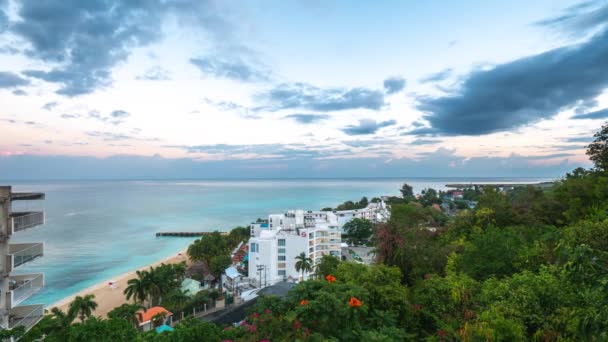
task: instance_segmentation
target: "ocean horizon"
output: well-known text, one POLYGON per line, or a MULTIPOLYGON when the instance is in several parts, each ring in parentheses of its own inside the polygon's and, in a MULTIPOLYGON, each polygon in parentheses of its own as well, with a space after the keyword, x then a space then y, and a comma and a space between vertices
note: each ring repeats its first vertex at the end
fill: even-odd
MULTIPOLYGON (((555 180, 552 178, 526 177, 412 177, 392 178, 331 178, 231 179, 97 180, 1 180, 0 185, 13 185, 13 191, 38 191, 47 194, 42 204, 47 224, 15 234, 11 239, 13 243, 39 241, 45 242, 45 256, 16 269, 18 274, 45 272, 46 284, 42 291, 28 299, 27 303, 38 303, 49 305, 96 284, 170 256, 187 246, 194 238, 156 237, 155 233, 161 231, 227 231, 239 225, 243 226, 269 214, 297 208, 312 210, 336 206, 344 201, 384 195, 399 195, 399 188, 405 181, 413 186, 415 193, 430 187, 442 191, 448 183, 531 183, 555 180)), ((14 202, 15 209, 31 204, 14 202)))

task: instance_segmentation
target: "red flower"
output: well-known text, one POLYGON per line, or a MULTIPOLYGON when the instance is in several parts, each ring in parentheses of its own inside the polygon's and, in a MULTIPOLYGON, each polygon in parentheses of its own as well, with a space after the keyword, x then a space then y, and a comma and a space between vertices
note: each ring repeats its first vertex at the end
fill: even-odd
POLYGON ((299 321, 295 321, 293 324, 295 330, 297 330, 301 327, 301 323, 299 321))
POLYGON ((414 311, 418 311, 422 309, 422 305, 418 304, 414 304, 413 307, 414 311))
POLYGON ((326 280, 331 283, 335 282, 336 280, 336 278, 332 275, 330 274, 326 276, 326 280))
POLYGON ((444 337, 448 334, 442 329, 441 328, 438 332, 438 335, 443 338, 444 337))
POLYGON ((350 306, 353 307, 360 307, 362 304, 360 300, 354 297, 351 297, 349 303, 350 306))
POLYGON ((252 333, 255 332, 256 332, 257 328, 255 325, 249 325, 248 327, 248 331, 252 333))
POLYGON ((247 324, 247 322, 245 321, 243 321, 239 324, 242 326, 246 326, 247 324))
POLYGON ((265 313, 268 314, 272 313, 271 312, 271 310, 267 309, 265 309, 265 313))
POLYGON ((309 301, 305 299, 304 299, 300 301, 300 305, 304 306, 305 305, 309 304, 309 301))
POLYGON ((259 316, 260 315, 256 312, 255 311, 252 315, 253 318, 258 318, 259 316))

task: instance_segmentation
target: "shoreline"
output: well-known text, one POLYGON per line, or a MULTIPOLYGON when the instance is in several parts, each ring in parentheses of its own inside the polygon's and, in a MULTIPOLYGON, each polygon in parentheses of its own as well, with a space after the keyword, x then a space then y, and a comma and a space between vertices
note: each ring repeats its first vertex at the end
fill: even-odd
POLYGON ((127 285, 128 280, 136 277, 136 271, 148 270, 151 267, 156 267, 162 264, 176 264, 184 261, 189 262, 186 253, 187 247, 172 255, 160 260, 130 271, 118 275, 88 287, 74 294, 64 298, 46 306, 46 310, 56 307, 67 313, 69 305, 76 296, 83 296, 89 294, 95 295, 95 301, 99 305, 93 312, 93 316, 100 316, 105 318, 108 312, 115 308, 127 302, 123 292, 127 285), (113 288, 107 283, 111 280, 114 281, 115 287, 113 288))

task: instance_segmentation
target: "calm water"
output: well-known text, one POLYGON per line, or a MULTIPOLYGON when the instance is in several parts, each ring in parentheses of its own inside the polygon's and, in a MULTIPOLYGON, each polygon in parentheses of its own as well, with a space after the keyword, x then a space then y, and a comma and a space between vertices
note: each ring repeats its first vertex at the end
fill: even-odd
MULTIPOLYGON (((336 205, 346 200, 357 200, 364 196, 397 195, 401 184, 406 180, 418 192, 427 186, 444 190, 444 184, 452 182, 507 182, 542 181, 547 179, 496 179, 455 178, 451 179, 369 179, 347 180, 257 180, 227 181, 112 181, 12 182, 15 191, 41 191, 47 193, 42 205, 46 213, 46 224, 14 235, 11 242, 45 242, 45 256, 18 269, 17 273, 46 272, 46 288, 27 302, 50 304, 90 286, 171 255, 188 245, 191 240, 182 238, 155 238, 157 231, 196 231, 229 230, 236 225, 245 225, 259 217, 264 217, 271 213, 295 208, 314 209, 336 205)), ((31 205, 16 202, 15 206, 31 205)))

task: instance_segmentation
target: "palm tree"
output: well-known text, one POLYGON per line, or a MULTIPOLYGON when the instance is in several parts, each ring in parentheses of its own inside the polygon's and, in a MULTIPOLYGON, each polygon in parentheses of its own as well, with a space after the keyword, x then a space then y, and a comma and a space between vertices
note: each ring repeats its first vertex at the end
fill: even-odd
POLYGON ((295 258, 297 260, 295 264, 296 271, 301 271, 302 273, 302 280, 304 280, 304 273, 312 271, 312 259, 306 256, 305 252, 303 252, 295 258))
POLYGON ((147 271, 136 271, 137 278, 129 279, 127 283, 128 284, 124 291, 127 300, 133 299, 135 304, 137 302, 144 303, 148 296, 149 284, 148 286, 149 277, 147 271))
POLYGON ((95 296, 92 294, 88 294, 83 297, 77 296, 70 304, 69 308, 68 315, 73 317, 77 315, 80 319, 82 321, 91 316, 93 311, 97 308, 98 304, 94 300, 95 296))

